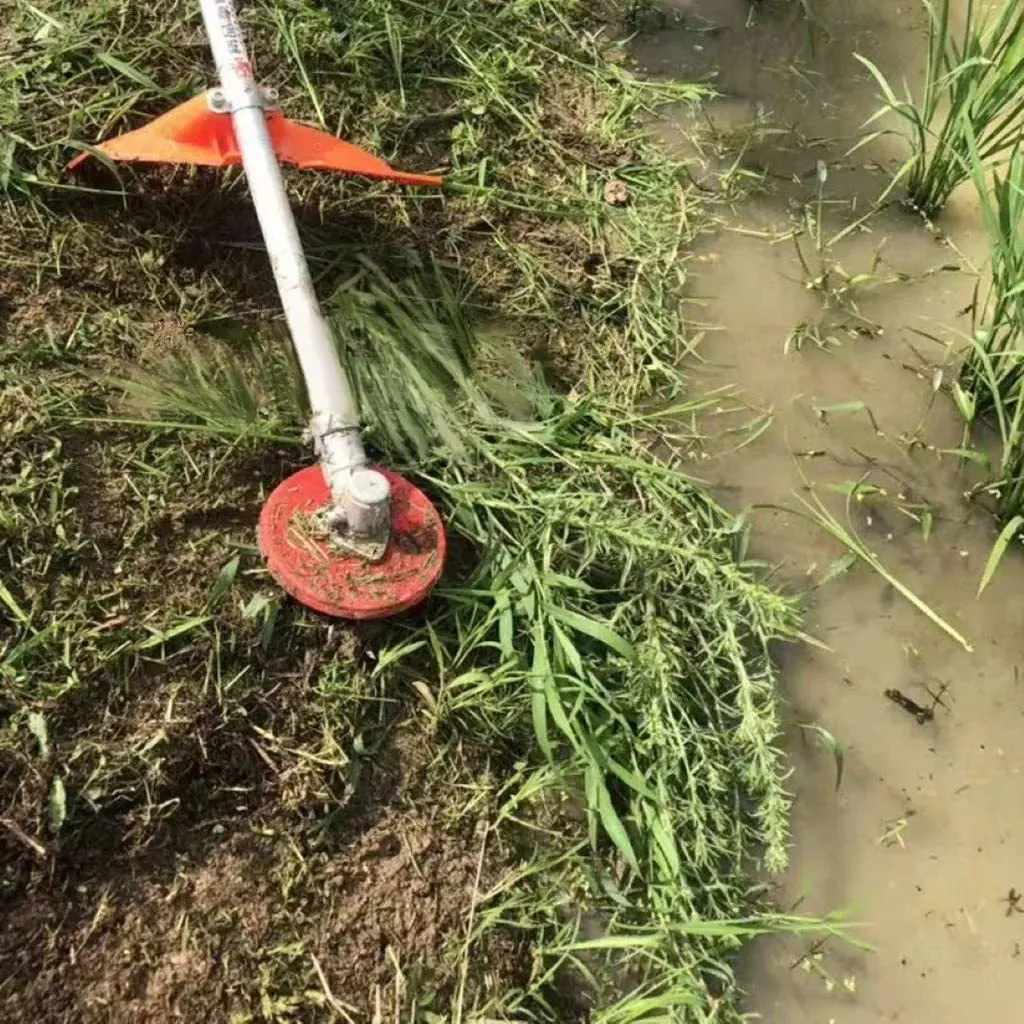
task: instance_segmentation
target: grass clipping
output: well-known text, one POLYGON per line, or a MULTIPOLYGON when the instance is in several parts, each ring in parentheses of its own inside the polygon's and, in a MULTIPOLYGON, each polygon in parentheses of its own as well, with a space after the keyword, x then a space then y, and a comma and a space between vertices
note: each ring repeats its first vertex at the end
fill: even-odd
MULTIPOLYGON (((788 800, 782 785, 770 643, 796 632, 795 603, 773 591, 743 559, 744 529, 691 480, 680 460, 658 461, 648 452, 649 436, 666 417, 627 412, 596 398, 577 402, 556 394, 522 364, 511 377, 519 402, 532 406, 533 418, 511 420, 487 413, 481 384, 454 373, 455 395, 427 383, 441 333, 434 325, 424 346, 423 327, 430 319, 421 288, 410 286, 408 315, 395 317, 396 288, 376 307, 370 296, 348 310, 361 309, 361 325, 372 337, 390 336, 425 372, 393 379, 391 400, 404 407, 447 409, 446 431, 456 443, 440 443, 415 472, 440 501, 457 558, 419 627, 394 625, 376 657, 425 703, 436 727, 469 744, 485 744, 501 761, 519 766, 502 785, 497 827, 528 825, 533 864, 511 903, 508 885, 489 894, 481 921, 513 923, 544 956, 543 976, 552 978, 552 963, 573 969, 580 1000, 597 1008, 653 1006, 675 1012, 712 1000, 708 971, 723 992, 731 979, 728 956, 751 929, 804 926, 767 917, 751 920, 743 864, 756 853, 772 871, 786 864, 788 800), (599 920, 599 937, 585 935, 583 907, 591 926, 599 920)), ((255 396, 239 397, 245 373, 210 363, 203 421, 223 431, 234 410, 259 406, 255 396), (223 402, 215 408, 218 374, 223 402)), ((131 387, 161 421, 179 414, 180 365, 172 364, 131 387)), ((534 1019, 562 1020, 545 1010, 546 985, 527 989, 534 1019)), ((390 433, 392 459, 423 442, 421 421, 408 441, 390 433)), ((349 372, 358 381, 374 373, 372 353, 364 366, 349 348, 349 372)), ((466 324, 451 323, 452 350, 465 351, 466 324)), ((283 380, 274 404, 281 416, 292 385, 283 380)), ((518 356, 508 351, 486 363, 517 368, 518 356)))

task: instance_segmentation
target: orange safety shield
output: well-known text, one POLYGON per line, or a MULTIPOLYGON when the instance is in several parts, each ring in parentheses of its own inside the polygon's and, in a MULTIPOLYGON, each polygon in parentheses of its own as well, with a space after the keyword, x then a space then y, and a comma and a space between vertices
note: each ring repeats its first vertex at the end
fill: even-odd
MULTIPOLYGON (((97 149, 116 161, 185 164, 221 167, 241 164, 241 157, 230 114, 211 111, 205 94, 199 94, 143 127, 100 144, 97 149)), ((415 186, 440 186, 443 180, 437 176, 406 173, 396 170, 383 160, 326 132, 288 120, 277 110, 267 110, 265 116, 273 146, 279 160, 305 169, 334 171, 415 186)), ((69 163, 69 169, 78 168, 91 154, 82 153, 69 163)))

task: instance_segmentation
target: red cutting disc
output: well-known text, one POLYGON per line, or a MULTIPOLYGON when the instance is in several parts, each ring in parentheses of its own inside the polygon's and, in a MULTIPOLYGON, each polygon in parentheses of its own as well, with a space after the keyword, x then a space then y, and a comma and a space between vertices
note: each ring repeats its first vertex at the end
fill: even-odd
POLYGON ((261 513, 258 529, 259 545, 270 571, 283 588, 302 604, 327 615, 356 620, 386 618, 414 606, 427 597, 441 575, 446 551, 446 539, 439 513, 423 493, 399 475, 378 467, 391 486, 391 537, 383 560, 372 563, 332 548, 315 525, 315 516, 330 504, 330 491, 319 466, 313 465, 290 476, 272 492, 261 513))

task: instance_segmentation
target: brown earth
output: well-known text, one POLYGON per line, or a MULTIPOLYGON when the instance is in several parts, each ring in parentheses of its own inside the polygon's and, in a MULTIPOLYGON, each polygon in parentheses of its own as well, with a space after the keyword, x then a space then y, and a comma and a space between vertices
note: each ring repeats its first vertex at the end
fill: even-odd
MULTIPOLYGON (((80 851, 45 848, 8 827, 0 835, 0 845, 31 846, 35 864, 18 900, 6 904, 0 939, 0 1004, 4 1020, 79 1022, 370 1019, 376 1011, 391 1019, 413 1000, 428 1008, 435 994, 451 993, 464 967, 460 953, 473 900, 497 879, 501 862, 472 822, 454 823, 443 799, 428 782, 422 738, 411 729, 398 734, 374 759, 329 843, 303 846, 284 840, 271 815, 260 812, 261 790, 271 785, 287 788, 289 772, 266 749, 259 752, 266 777, 227 804, 220 815, 176 827, 163 846, 89 859, 80 851)), ((468 999, 479 985, 513 986, 524 977, 523 953, 511 936, 497 932, 468 972, 468 999)))

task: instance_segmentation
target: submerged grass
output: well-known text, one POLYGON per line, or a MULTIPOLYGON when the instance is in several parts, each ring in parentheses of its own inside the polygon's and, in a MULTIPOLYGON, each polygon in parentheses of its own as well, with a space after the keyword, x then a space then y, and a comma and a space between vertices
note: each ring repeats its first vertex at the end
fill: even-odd
POLYGON ((913 205, 928 217, 937 215, 958 185, 971 179, 972 143, 980 160, 987 166, 1003 157, 1024 128, 1024 10, 1016 0, 1003 0, 992 9, 974 0, 967 0, 961 32, 955 27, 951 0, 923 0, 929 19, 928 53, 924 84, 916 98, 905 84, 902 99, 873 62, 858 56, 882 90, 886 105, 872 118, 872 123, 892 112, 902 119, 911 154, 897 175, 913 205))
POLYGON ((262 495, 300 460, 301 390, 277 324, 255 326, 277 306, 241 181, 191 171, 95 169, 81 182, 59 173, 66 155, 191 94, 208 66, 193 6, 94 3, 19 7, 8 32, 3 78, 3 408, 8 430, 0 491, 3 710, 0 779, 10 973, 0 990, 8 1021, 79 1019, 118 999, 140 1020, 192 1019, 219 1006, 236 1022, 339 1019, 592 1021, 739 1021, 730 957, 750 934, 818 925, 758 912, 747 872, 786 863, 786 810, 769 645, 796 632, 796 609, 746 560, 744 532, 686 473, 685 453, 659 463, 648 453, 665 420, 640 402, 678 392, 686 339, 677 307, 685 247, 701 218, 684 169, 650 147, 636 118, 649 105, 697 96, 692 86, 643 86, 607 57, 600 27, 576 4, 473 0, 258 4, 244 18, 262 74, 275 79, 289 114, 319 122, 411 169, 443 169, 451 185, 433 197, 318 177, 290 177, 319 289, 330 302, 376 450, 427 485, 444 509, 454 545, 450 572, 426 615, 366 628, 332 625, 283 601, 260 567, 250 535, 262 495), (105 382, 131 377, 127 409, 105 382), (387 916, 407 897, 408 917, 387 916))

